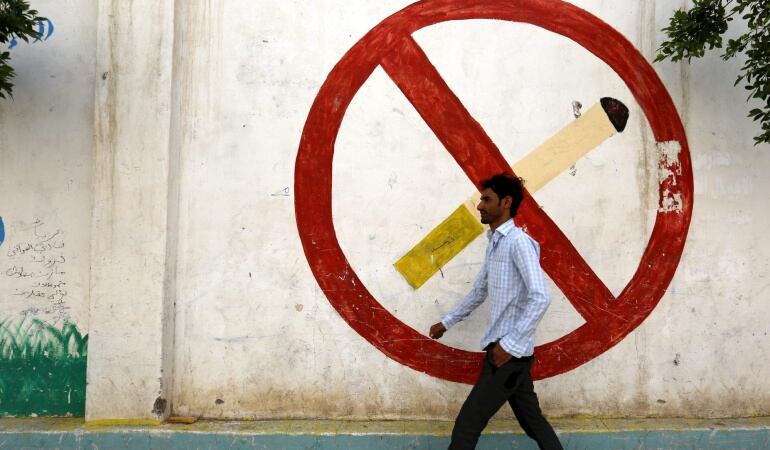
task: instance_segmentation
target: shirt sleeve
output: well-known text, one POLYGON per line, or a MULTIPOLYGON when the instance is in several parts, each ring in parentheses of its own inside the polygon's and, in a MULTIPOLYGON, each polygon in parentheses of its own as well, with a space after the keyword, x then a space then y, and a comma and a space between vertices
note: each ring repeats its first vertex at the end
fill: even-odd
POLYGON ((487 298, 488 291, 487 282, 487 266, 485 262, 475 280, 471 291, 443 318, 441 322, 447 330, 464 319, 487 298))
POLYGON ((516 357, 522 357, 527 350, 527 344, 533 337, 537 326, 544 314, 550 303, 550 299, 545 284, 542 270, 539 261, 540 253, 538 243, 525 235, 518 238, 512 247, 512 257, 514 264, 521 276, 526 289, 526 296, 515 305, 516 311, 514 325, 512 331, 501 339, 500 343, 505 351, 516 357))

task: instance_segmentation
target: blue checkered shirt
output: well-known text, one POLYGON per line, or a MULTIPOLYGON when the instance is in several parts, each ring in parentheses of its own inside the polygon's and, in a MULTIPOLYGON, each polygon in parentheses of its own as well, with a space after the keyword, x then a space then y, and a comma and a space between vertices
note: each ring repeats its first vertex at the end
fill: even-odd
POLYGON ((484 264, 473 285, 472 289, 459 304, 443 318, 442 323, 447 329, 461 321, 489 297, 490 305, 487 331, 481 341, 481 347, 485 348, 488 344, 499 341, 504 350, 515 357, 531 356, 534 351, 534 338, 536 327, 549 305, 550 301, 539 262, 540 251, 538 243, 516 226, 512 219, 498 227, 494 232, 488 229, 487 234, 489 241, 484 264))

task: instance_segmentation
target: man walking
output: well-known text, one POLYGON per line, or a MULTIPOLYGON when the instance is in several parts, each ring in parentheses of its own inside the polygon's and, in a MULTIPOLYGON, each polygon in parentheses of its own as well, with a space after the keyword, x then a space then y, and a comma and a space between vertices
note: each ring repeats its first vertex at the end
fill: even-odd
POLYGON ((481 342, 486 354, 481 374, 457 416, 449 450, 474 449, 481 433, 491 418, 507 400, 519 423, 528 436, 536 441, 540 449, 563 449, 554 431, 542 414, 529 370, 533 362, 535 329, 550 303, 539 262, 539 245, 512 222, 523 198, 522 180, 502 173, 482 182, 482 194, 478 207, 482 223, 491 227, 487 233, 489 240, 484 264, 474 283, 473 288, 459 304, 430 329, 430 337, 437 340, 451 327, 465 318, 489 296, 490 302, 488 328, 481 342))

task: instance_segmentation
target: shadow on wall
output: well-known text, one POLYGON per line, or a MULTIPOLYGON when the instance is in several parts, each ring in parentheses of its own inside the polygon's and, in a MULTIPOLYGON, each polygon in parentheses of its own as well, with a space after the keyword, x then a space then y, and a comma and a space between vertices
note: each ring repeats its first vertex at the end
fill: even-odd
POLYGON ((10 320, 0 321, 0 416, 84 416, 85 406, 86 370, 88 335, 83 336, 73 323, 65 323, 59 329, 38 319, 22 320, 16 323, 10 320))

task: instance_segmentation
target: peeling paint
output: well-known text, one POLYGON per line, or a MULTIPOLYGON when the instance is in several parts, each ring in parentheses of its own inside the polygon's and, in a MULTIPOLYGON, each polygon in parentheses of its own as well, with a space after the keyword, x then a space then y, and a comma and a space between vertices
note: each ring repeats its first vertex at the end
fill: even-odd
POLYGON ((677 185, 678 178, 682 173, 682 169, 680 159, 681 149, 681 144, 677 141, 656 142, 656 147, 658 154, 658 177, 661 188, 661 194, 658 211, 661 212, 674 212, 681 213, 683 209, 682 198, 681 193, 672 191, 669 187, 677 185))
POLYGON ((656 146, 660 155, 659 159, 661 168, 668 168, 670 173, 674 173, 677 175, 681 175, 680 155, 681 151, 681 144, 677 141, 667 141, 665 142, 658 142, 656 146))
POLYGON ((661 200, 661 204, 658 210, 660 212, 682 212, 682 200, 681 193, 672 193, 668 190, 664 190, 661 200))

